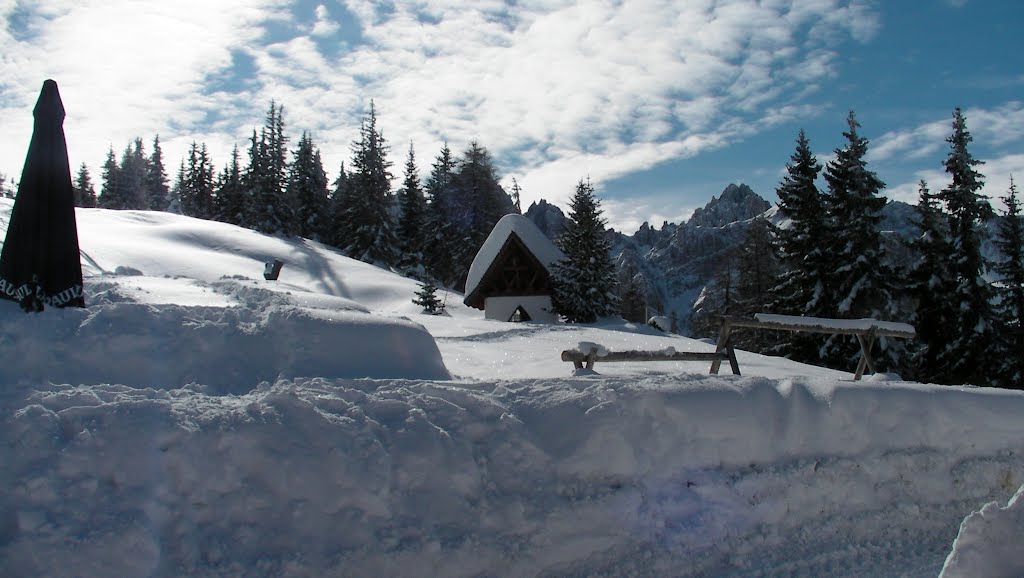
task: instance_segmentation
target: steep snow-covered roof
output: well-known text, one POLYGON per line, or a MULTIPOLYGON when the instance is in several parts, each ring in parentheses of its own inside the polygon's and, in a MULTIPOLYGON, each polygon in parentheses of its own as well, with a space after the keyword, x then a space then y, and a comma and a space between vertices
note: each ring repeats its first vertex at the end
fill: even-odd
POLYGON ((465 291, 465 295, 469 296, 474 292, 506 242, 513 233, 524 243, 529 250, 550 273, 554 264, 565 257, 562 251, 550 240, 527 218, 518 214, 508 214, 501 218, 496 224, 475 257, 468 273, 465 291))

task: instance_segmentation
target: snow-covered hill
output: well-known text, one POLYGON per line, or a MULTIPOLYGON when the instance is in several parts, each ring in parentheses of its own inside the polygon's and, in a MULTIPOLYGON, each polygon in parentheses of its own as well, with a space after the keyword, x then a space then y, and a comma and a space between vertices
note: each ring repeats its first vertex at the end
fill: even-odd
MULTIPOLYGON (((713 345, 621 322, 584 326, 499 323, 485 320, 452 294, 445 316, 423 316, 411 302, 418 284, 340 255, 316 243, 267 237, 235 227, 159 213, 78 210, 88 308, 26 315, 13 303, 0 301, 0 493, 0 567, 10 576, 215 576, 894 575, 933 576, 939 572, 965 518, 949 576, 1019 569, 1020 500, 1006 504, 1024 480, 1024 393, 906 383, 886 374, 855 383, 849 374, 738 352, 743 376, 709 376, 704 363, 598 364, 595 372, 573 372, 558 353, 586 341, 617 349, 712 350, 713 345), (263 264, 274 257, 286 262, 278 282, 262 279, 263 264)), ((0 220, 5 222, 11 201, 0 200, 0 220)))

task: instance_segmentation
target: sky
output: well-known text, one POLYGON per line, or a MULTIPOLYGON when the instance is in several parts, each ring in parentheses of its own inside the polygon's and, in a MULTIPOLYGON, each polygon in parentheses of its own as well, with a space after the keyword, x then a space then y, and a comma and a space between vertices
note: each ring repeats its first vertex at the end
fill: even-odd
POLYGON ((629 233, 642 223, 680 222, 732 183, 745 183, 771 201, 802 127, 820 161, 827 162, 842 143, 848 112, 853 109, 870 144, 869 164, 887 184, 886 196, 913 203, 922 177, 934 191, 949 184, 943 168, 953 108, 963 107, 989 195, 1000 209, 1012 174, 1024 174, 1024 72, 1018 35, 1024 4, 999 0, 919 0, 914 2, 859 0, 520 0, 318 1, 296 0, 178 0, 171 2, 132 0, 0 0, 0 172, 17 179, 32 131, 31 111, 44 79, 57 80, 67 113, 65 128, 73 170, 85 162, 99 185, 100 166, 111 146, 117 155, 137 136, 149 146, 158 134, 171 176, 192 142, 206 143, 218 167, 228 163, 233 145, 245 152, 251 132, 261 126, 271 99, 285 107, 286 133, 295 147, 303 131, 311 132, 331 180, 349 159, 360 121, 372 99, 391 152, 396 187, 411 142, 423 178, 445 142, 458 154, 475 140, 490 151, 507 190, 515 177, 522 189, 523 207, 542 198, 566 208, 577 182, 588 177, 595 186, 610 225, 629 233))

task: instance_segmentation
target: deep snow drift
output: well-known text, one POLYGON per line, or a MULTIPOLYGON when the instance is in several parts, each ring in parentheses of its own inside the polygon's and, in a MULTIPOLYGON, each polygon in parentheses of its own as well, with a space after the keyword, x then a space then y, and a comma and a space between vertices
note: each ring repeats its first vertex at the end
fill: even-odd
POLYGON ((0 302, 0 479, 0 569, 17 576, 215 576, 858 575, 938 575, 962 576, 1019 571, 1020 499, 1007 503, 1024 481, 1024 396, 1018 392, 913 384, 883 374, 853 383, 851 375, 738 351, 743 376, 708 376, 705 363, 598 364, 599 374, 576 376, 558 353, 587 341, 615 349, 712 351, 713 345, 623 323, 585 327, 487 322, 452 294, 446 316, 423 316, 411 302, 417 283, 345 258, 310 241, 273 239, 234 227, 157 213, 78 210, 88 308, 24 315, 14 303, 0 302), (286 261, 279 282, 262 280, 263 261, 276 257, 286 261))

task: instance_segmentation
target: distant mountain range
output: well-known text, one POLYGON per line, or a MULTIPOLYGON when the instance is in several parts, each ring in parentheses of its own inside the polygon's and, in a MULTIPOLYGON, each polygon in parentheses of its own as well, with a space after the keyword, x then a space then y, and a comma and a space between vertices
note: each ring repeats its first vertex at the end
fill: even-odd
MULTIPOLYGON (((784 217, 776 206, 757 194, 745 184, 730 184, 704 207, 696 210, 689 220, 680 224, 666 222, 658 229, 645 223, 632 235, 612 231, 613 254, 618 262, 620 282, 632 276, 645 286, 651 314, 677 315, 681 332, 688 335, 690 313, 696 298, 721 266, 730 250, 742 243, 751 219, 764 215, 778 225, 785 227, 784 217)), ((900 240, 916 237, 917 229, 913 223, 914 207, 905 203, 890 200, 883 210, 882 232, 891 242, 892 254, 897 261, 909 258, 900 240)), ((552 240, 562 231, 566 217, 558 207, 542 200, 531 205, 525 213, 552 240)))

